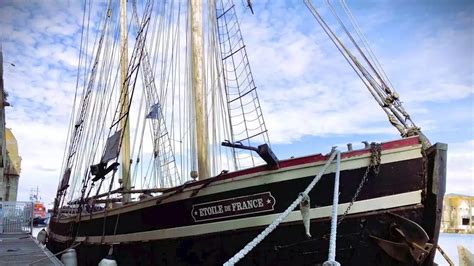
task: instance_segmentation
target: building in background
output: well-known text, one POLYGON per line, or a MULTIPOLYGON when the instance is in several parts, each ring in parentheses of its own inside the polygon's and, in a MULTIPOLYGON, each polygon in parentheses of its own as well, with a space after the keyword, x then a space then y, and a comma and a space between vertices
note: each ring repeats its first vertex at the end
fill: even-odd
POLYGON ((21 158, 18 152, 18 147, 16 139, 10 129, 5 128, 6 121, 5 120, 5 107, 10 105, 7 101, 7 93, 5 92, 3 78, 3 55, 0 43, 0 147, 0 201, 16 201, 17 197, 18 185, 21 168, 21 158))
POLYGON ((4 197, 5 201, 16 201, 17 197, 18 185, 21 168, 21 158, 18 152, 18 145, 16 139, 11 130, 12 129, 5 128, 6 154, 4 172, 3 181, 4 185, 4 197))
POLYGON ((474 196, 463 195, 455 194, 448 194, 444 196, 443 213, 441 230, 444 232, 467 233, 474 233, 474 196))

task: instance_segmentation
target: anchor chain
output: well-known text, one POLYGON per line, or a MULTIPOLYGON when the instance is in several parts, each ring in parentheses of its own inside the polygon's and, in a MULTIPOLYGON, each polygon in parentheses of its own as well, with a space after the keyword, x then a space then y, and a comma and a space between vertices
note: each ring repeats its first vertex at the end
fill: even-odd
MULTIPOLYGON (((381 144, 372 142, 370 145, 371 156, 369 165, 368 165, 361 181, 359 184, 357 189, 347 208, 338 220, 337 225, 338 227, 347 215, 358 197, 363 187, 368 180, 368 175, 372 168, 377 177, 380 171, 381 159, 381 144)), ((297 245, 312 242, 318 240, 313 238, 314 239, 309 239, 290 244, 281 246, 274 246, 275 250, 278 250, 284 248, 288 248, 297 245)), ((328 235, 324 234, 321 238, 327 239, 328 235)))
POLYGON ((341 217, 339 219, 337 224, 339 225, 345 218, 349 212, 359 195, 362 189, 367 182, 368 180, 368 173, 369 175, 371 168, 377 177, 380 171, 381 159, 381 144, 372 142, 370 145, 370 149, 371 153, 370 162, 366 170, 360 183, 359 184, 357 189, 348 206, 341 217))

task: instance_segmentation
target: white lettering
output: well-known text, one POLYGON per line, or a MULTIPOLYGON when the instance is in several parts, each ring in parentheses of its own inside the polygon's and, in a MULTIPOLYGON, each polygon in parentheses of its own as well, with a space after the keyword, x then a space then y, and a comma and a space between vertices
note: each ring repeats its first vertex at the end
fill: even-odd
POLYGON ((236 211, 237 205, 238 204, 234 202, 233 204, 232 202, 232 211, 236 211))
POLYGON ((214 206, 202 208, 199 209, 199 213, 201 217, 206 216, 218 214, 224 213, 224 209, 222 205, 217 205, 219 206, 214 206))
POLYGON ((195 211, 194 212, 195 215, 199 214, 199 217, 204 218, 211 216, 217 216, 220 214, 222 214, 232 212, 239 212, 250 213, 256 209, 260 209, 265 208, 266 204, 263 198, 254 198, 252 199, 240 199, 240 201, 232 202, 228 202, 224 205, 220 204, 211 206, 202 207, 195 211))
POLYGON ((264 207, 263 200, 264 199, 258 199, 258 207, 264 207))

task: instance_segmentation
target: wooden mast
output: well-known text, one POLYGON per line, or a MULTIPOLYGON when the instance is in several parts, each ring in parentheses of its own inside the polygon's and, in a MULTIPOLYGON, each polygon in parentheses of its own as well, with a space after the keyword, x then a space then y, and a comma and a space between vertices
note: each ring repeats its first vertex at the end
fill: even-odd
POLYGON ((203 83, 203 43, 202 0, 191 0, 191 38, 192 60, 192 87, 194 99, 196 136, 198 167, 198 179, 210 178, 208 151, 208 131, 206 118, 205 97, 205 93, 203 83))
MULTIPOLYGON (((128 41, 126 11, 127 13, 126 5, 127 0, 120 0, 120 34, 121 50, 120 55, 121 85, 121 95, 124 96, 120 98, 121 114, 122 118, 120 122, 123 136, 122 139, 122 143, 120 152, 121 156, 121 170, 122 186, 124 187, 123 191, 128 191, 131 189, 130 172, 129 174, 130 166, 130 144, 129 127, 128 118, 123 117, 129 110, 129 100, 127 76, 128 60, 128 41)), ((130 193, 122 194, 122 202, 129 202, 131 198, 130 193)))

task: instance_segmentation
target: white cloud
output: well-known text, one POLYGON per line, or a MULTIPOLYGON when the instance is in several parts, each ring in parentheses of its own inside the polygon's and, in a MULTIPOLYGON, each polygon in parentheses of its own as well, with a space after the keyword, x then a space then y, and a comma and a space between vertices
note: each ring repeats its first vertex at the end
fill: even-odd
MULTIPOLYGON (((247 42, 247 49, 260 95, 266 120, 273 143, 290 143, 298 140, 305 136, 368 134, 387 134, 397 132, 389 123, 386 117, 362 83, 322 31, 306 9, 296 8, 288 8, 282 5, 277 4, 266 6, 267 10, 259 10, 260 14, 254 17, 244 16, 242 30, 247 42)), ((445 126, 446 122, 429 116, 435 107, 431 102, 445 102, 469 98, 473 96, 472 33, 472 28, 454 28, 450 25, 446 25, 442 28, 429 28, 436 25, 428 22, 415 26, 410 24, 414 33, 412 37, 407 36, 400 40, 416 44, 407 46, 390 43, 383 37, 392 32, 398 34, 388 23, 397 15, 393 12, 379 7, 378 13, 362 20, 376 38, 369 40, 381 60, 406 106, 413 119, 425 130, 435 131, 445 126), (383 31, 374 23, 375 18, 383 17, 383 31)))
MULTIPOLYGON (((302 4, 290 6, 281 1, 257 1, 255 8, 257 15, 251 16, 247 9, 240 19, 249 57, 259 91, 264 114, 272 143, 277 144, 295 142, 306 136, 318 136, 345 135, 355 139, 354 134, 392 134, 396 133, 370 95, 327 38, 302 4)), ((26 4, 8 5, 0 4, 0 19, 5 61, 15 63, 17 67, 7 67, 5 71, 5 85, 15 106, 7 111, 7 124, 17 137, 23 162, 23 170, 20 182, 20 198, 26 199, 30 189, 38 184, 44 195, 54 196, 60 168, 76 79, 75 79, 82 15, 81 2, 29 1, 32 11, 28 10, 26 4)), ((429 103, 454 101, 472 97, 473 89, 472 78, 472 29, 459 28, 455 30, 446 24, 441 28, 425 28, 431 26, 428 22, 422 27, 414 26, 415 34, 400 39, 400 43, 413 41, 417 44, 406 48, 388 44, 382 37, 370 40, 410 112, 424 129, 437 130, 450 118, 430 117, 435 107, 429 103), (391 53, 386 52, 389 46, 391 53)), ((472 179, 472 151, 472 141, 450 146, 448 168, 448 192, 468 193, 463 181, 472 179)), ((373 13, 363 27, 371 32, 390 33, 389 23, 394 15, 393 11, 381 8, 378 13, 373 13), (384 18, 384 31, 376 26, 384 18)), ((472 17, 459 13, 459 19, 472 22, 472 17)), ((469 122, 473 114, 456 114, 469 122)), ((92 37, 88 40, 91 48, 94 41, 92 37)), ((92 23, 91 32, 99 25, 92 23)))
POLYGON ((19 200, 27 200, 30 194, 30 190, 38 186, 42 197, 47 203, 51 202, 55 194, 62 160, 65 141, 75 85, 75 65, 77 65, 79 35, 74 34, 80 29, 78 25, 82 18, 82 14, 78 1, 67 3, 56 3, 41 1, 30 1, 23 3, 19 2, 11 3, 2 2, 0 10, 0 24, 4 61, 14 63, 15 67, 7 64, 4 70, 4 84, 9 96, 9 100, 13 106, 7 108, 7 119, 6 126, 11 128, 18 141, 20 155, 22 159, 22 168, 19 191, 19 200), (71 46, 63 46, 66 42, 71 46))
POLYGON ((410 102, 446 102, 471 97, 474 93, 474 64, 471 63, 474 56, 473 44, 474 37, 472 27, 466 27, 452 28, 445 26, 436 31, 432 34, 428 36, 426 31, 416 32, 413 40, 418 44, 408 50, 402 50, 401 54, 389 61, 394 63, 389 66, 389 70, 393 73, 393 82, 405 101, 410 102))
POLYGON ((474 139, 469 141, 449 144, 448 147, 447 178, 447 182, 446 193, 454 193, 470 195, 474 195, 474 139))

